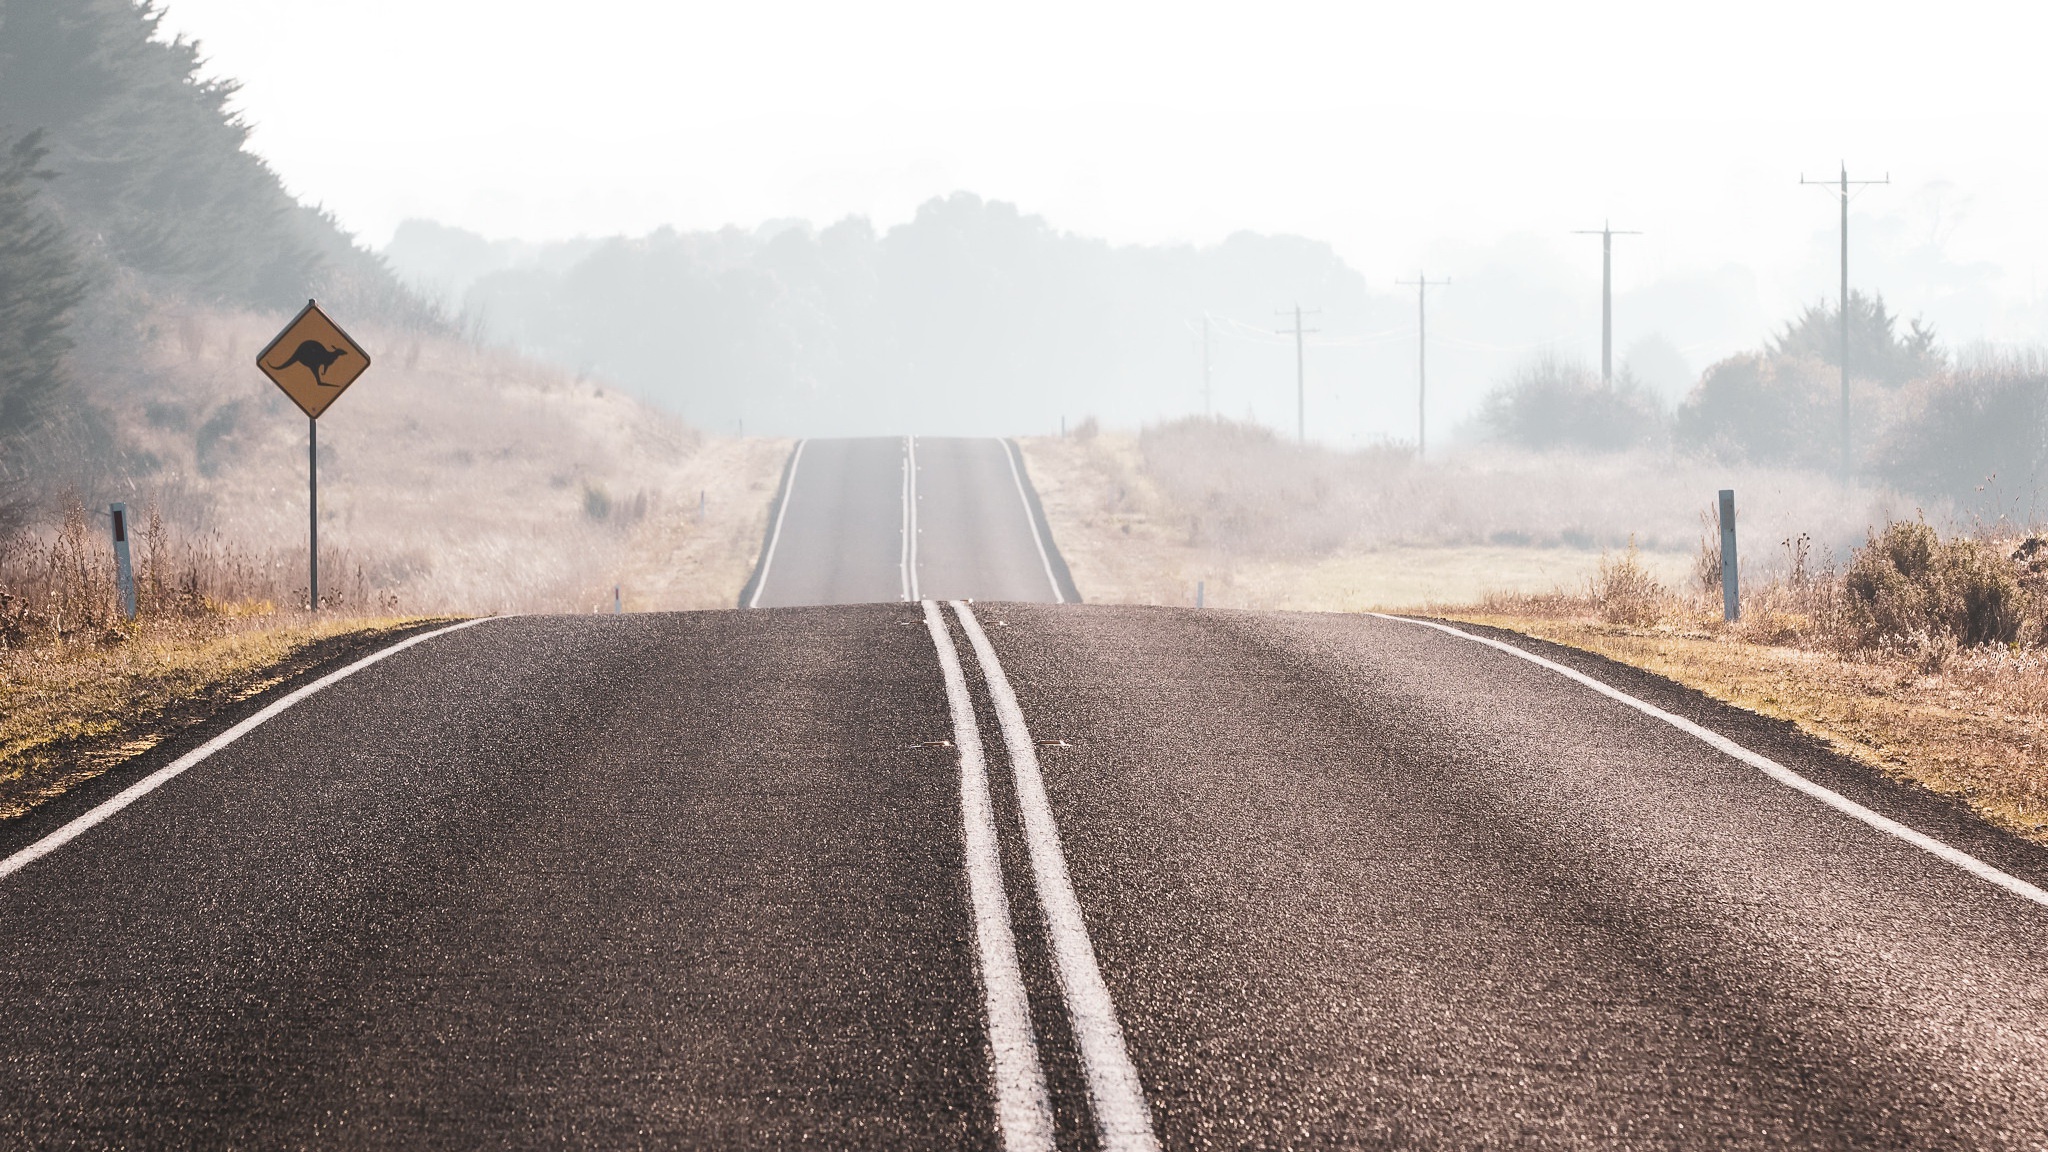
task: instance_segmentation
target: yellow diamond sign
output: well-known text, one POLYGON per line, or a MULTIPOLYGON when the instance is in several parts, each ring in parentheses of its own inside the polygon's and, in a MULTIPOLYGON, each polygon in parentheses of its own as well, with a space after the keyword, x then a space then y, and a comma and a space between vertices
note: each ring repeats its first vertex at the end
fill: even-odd
POLYGON ((257 357, 258 368, 310 417, 317 419, 328 406, 370 366, 370 357, 310 299, 306 306, 257 357))

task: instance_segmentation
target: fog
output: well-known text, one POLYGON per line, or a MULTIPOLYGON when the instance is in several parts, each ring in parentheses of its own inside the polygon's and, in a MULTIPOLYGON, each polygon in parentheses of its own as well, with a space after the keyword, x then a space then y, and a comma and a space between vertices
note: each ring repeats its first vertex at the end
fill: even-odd
MULTIPOLYGON (((1320 240, 1240 232, 1212 245, 1120 245, 1071 233, 1013 206, 961 193, 927 202, 910 221, 882 231, 860 216, 834 222, 774 221, 754 228, 538 243, 486 238, 430 221, 405 222, 383 254, 399 275, 491 339, 618 383, 709 428, 793 434, 911 432, 993 434, 1046 431, 1090 415, 1126 427, 1204 411, 1294 431, 1300 418, 1312 439, 1337 445, 1413 440, 1417 434, 1418 324, 1415 289, 1372 280, 1320 240), (1292 307, 1304 308, 1304 413, 1298 413, 1292 307)), ((1598 282, 1589 295, 1545 244, 1514 237, 1489 249, 1459 254, 1466 275, 1428 293, 1432 418, 1441 442, 1491 384, 1533 350, 1598 356, 1598 282)), ((1640 378, 1675 404, 1703 361, 1749 340, 1764 324, 1752 281, 1737 268, 1666 280, 1620 295, 1619 357, 1640 378)))
MULTIPOLYGON (((1610 5, 1049 5, 971 11, 927 4, 676 6, 602 0, 575 8, 453 0, 426 6, 368 0, 341 14, 244 0, 176 0, 165 27, 201 39, 212 68, 243 83, 236 101, 284 181, 380 250, 416 218, 519 246, 675 232, 765 234, 794 219, 823 231, 854 217, 885 238, 933 199, 965 191, 1043 219, 1049 229, 1118 247, 1218 249, 1242 232, 1323 242, 1357 276, 1353 299, 1301 299, 1326 311, 1330 338, 1361 338, 1402 324, 1398 281, 1423 271, 1455 282, 1437 298, 1436 392, 1445 429, 1470 416, 1521 351, 1598 355, 1599 240, 1571 234, 1609 221, 1645 234, 1616 240, 1618 348, 1644 341, 1639 374, 1665 384, 1759 340, 1802 306, 1836 294, 1833 204, 1796 181, 1849 164, 1853 175, 1893 177, 1855 203, 1853 278, 1906 315, 1930 318, 1952 346, 2039 341, 2048 328, 2035 277, 2048 234, 2031 201, 2044 161, 2012 143, 2033 138, 2042 112, 2027 83, 2041 12, 2013 5, 1950 5, 1939 25, 1904 7, 1735 4, 1705 11, 1610 5), (317 41, 331 67, 305 68, 299 45, 317 41)), ((1316 435, 1334 444, 1404 435, 1414 349, 1389 346, 1312 356, 1316 435)), ((1242 348, 1226 369, 1227 410, 1283 425, 1290 356, 1242 348)), ((1285 281, 1227 302, 1178 297, 1132 304, 1174 327, 1137 338, 1164 349, 1192 304, 1257 327, 1294 302, 1285 281)), ((1127 419, 1190 411, 1197 383, 1174 394, 1164 354, 1096 408, 1127 419)), ((1035 408, 960 406, 931 420, 965 430, 1011 414, 1037 428, 1057 419, 1064 402, 1035 408)))

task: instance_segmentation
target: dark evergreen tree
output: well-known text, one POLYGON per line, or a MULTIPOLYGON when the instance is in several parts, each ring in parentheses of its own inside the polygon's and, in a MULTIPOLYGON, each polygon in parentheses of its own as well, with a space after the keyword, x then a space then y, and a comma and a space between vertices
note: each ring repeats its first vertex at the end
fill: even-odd
POLYGON ((153 284, 187 297, 281 309, 312 294, 368 296, 385 313, 416 310, 374 256, 356 247, 327 215, 294 201, 264 161, 244 149, 249 127, 229 108, 235 84, 201 78, 199 47, 193 41, 160 37, 161 10, 145 0, 0 0, 0 129, 44 131, 52 167, 62 174, 48 191, 55 210, 81 240, 90 260, 141 273, 153 284))
POLYGON ((37 132, 17 140, 0 159, 0 453, 42 422, 66 385, 64 357, 71 344, 66 334, 68 317, 84 292, 74 256, 65 231, 40 202, 37 187, 55 175, 41 164, 46 151, 37 132))
MULTIPOLYGON (((1924 377, 1944 366, 1932 327, 1915 318, 1903 334, 1896 332, 1897 317, 1887 311, 1881 294, 1870 298, 1852 289, 1849 296, 1849 347, 1851 375, 1893 387, 1924 377)), ((1769 352, 1779 359, 1811 358, 1825 364, 1839 366, 1841 354, 1841 311, 1818 304, 1809 307, 1772 340, 1769 352)))

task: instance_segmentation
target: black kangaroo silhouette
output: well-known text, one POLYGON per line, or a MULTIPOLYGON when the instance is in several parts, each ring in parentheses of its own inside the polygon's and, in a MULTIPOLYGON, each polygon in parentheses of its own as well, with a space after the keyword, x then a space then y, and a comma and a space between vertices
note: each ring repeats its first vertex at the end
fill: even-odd
POLYGON ((267 365, 274 370, 282 370, 295 364, 304 366, 311 370, 317 385, 335 387, 324 380, 324 372, 347 353, 345 349, 325 347, 320 341, 309 339, 300 343, 288 359, 282 364, 267 365))

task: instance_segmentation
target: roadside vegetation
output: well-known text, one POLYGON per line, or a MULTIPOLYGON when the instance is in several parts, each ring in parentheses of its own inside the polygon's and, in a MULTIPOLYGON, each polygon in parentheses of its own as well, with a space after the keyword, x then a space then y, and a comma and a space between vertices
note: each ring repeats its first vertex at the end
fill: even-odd
POLYGON ((277 565, 207 540, 173 541, 159 516, 145 512, 131 543, 136 562, 137 616, 131 621, 122 614, 110 546, 82 505, 73 504, 47 538, 19 532, 0 540, 0 819, 13 818, 155 746, 164 739, 337 654, 373 645, 391 632, 414 624, 369 595, 358 571, 352 580, 342 570, 328 610, 317 615, 290 607, 304 602, 304 582, 292 589, 277 565))
POLYGON ((1776 539, 1810 531, 1830 541, 1853 542, 1865 525, 1912 513, 1913 503, 1892 490, 1860 485, 1847 488, 1805 470, 1670 459, 1648 450, 1591 454, 1489 445, 1444 452, 1421 464, 1401 445, 1346 452, 1292 443, 1267 429, 1226 420, 1189 418, 1129 433, 1103 431, 1084 421, 1070 436, 1021 440, 1055 534, 1085 597, 1112 602, 1193 605, 1200 585, 1207 606, 1345 611, 1371 607, 1474 600, 1488 591, 1543 591, 1584 578, 1602 553, 1637 541, 1641 563, 1666 583, 1681 582, 1691 565, 1699 507, 1732 481, 1741 494, 1744 532, 1776 539))

